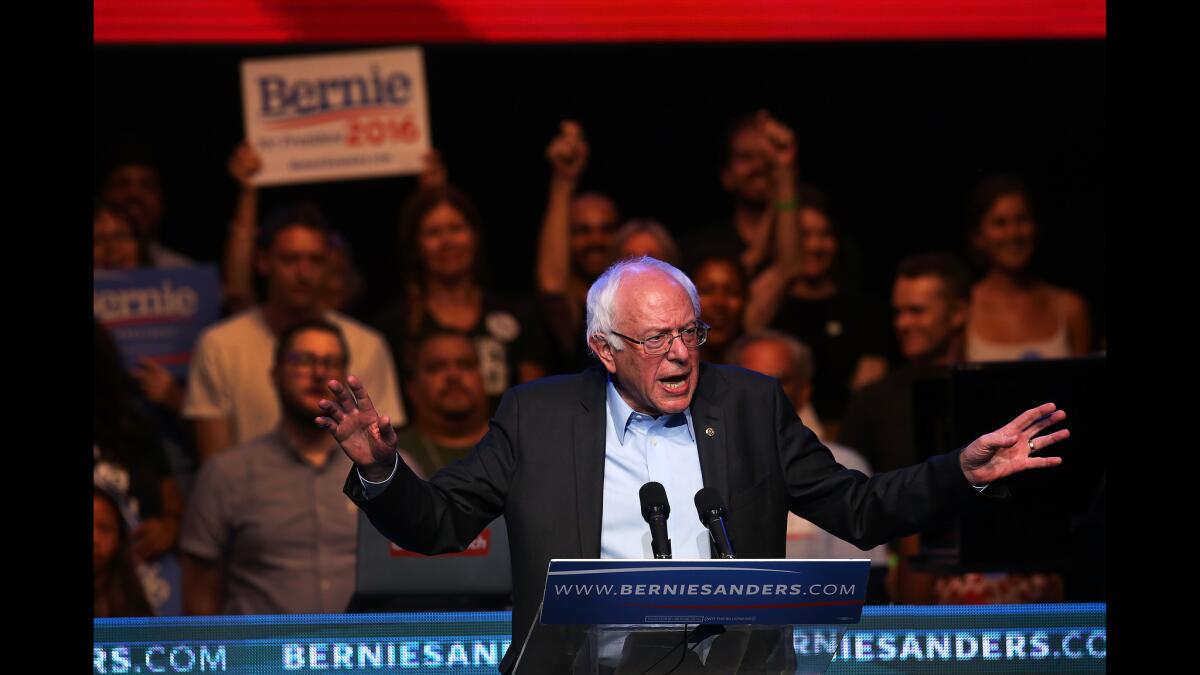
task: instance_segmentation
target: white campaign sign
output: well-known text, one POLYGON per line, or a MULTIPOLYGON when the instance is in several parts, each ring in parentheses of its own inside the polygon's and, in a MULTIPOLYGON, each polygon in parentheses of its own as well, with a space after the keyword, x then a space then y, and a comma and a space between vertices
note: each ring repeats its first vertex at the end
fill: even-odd
POLYGON ((309 56, 243 60, 242 65, 243 114, 247 140, 259 153, 264 164, 254 180, 258 186, 359 178, 420 172, 422 155, 431 148, 427 96, 421 48, 409 47, 309 56))

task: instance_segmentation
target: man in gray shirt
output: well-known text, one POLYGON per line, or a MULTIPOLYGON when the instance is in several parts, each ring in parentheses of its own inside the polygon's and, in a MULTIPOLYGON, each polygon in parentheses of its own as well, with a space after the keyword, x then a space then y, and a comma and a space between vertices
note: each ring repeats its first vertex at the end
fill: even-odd
POLYGON ((349 354, 344 336, 336 325, 323 321, 308 321, 286 331, 278 341, 271 375, 283 408, 281 424, 268 433, 219 453, 203 466, 194 485, 185 514, 180 541, 183 562, 184 611, 190 614, 339 613, 346 609, 354 589, 357 515, 355 505, 340 492, 351 463, 329 435, 311 423, 321 412, 316 403, 326 394, 325 381, 344 377, 349 354))

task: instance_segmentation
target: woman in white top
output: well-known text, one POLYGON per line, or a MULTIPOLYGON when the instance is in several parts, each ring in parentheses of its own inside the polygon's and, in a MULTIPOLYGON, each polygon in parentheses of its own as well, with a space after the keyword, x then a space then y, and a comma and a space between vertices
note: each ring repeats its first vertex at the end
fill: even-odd
POLYGON ((1058 358, 1087 354, 1091 348, 1092 331, 1086 302, 1076 292, 1054 286, 1036 277, 1030 267, 1036 241, 1037 228, 1025 185, 1018 177, 1001 175, 990 177, 981 182, 972 194, 968 219, 968 244, 986 269, 984 277, 972 287, 965 356, 967 361, 998 361, 1058 358))

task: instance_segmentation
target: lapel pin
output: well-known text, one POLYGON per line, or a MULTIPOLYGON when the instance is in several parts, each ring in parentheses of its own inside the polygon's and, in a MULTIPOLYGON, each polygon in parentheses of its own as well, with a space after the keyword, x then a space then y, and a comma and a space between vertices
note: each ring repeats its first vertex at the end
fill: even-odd
POLYGON ((705 429, 705 432, 707 436, 711 437, 715 436, 716 432, 714 428, 710 427, 709 427, 705 429))

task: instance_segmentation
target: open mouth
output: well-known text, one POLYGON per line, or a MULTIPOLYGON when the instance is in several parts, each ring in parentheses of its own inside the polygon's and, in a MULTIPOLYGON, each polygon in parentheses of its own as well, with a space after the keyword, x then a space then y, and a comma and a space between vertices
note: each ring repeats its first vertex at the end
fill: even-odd
POLYGON ((689 373, 686 373, 660 378, 660 383, 669 391, 679 391, 686 388, 687 380, 689 373))

